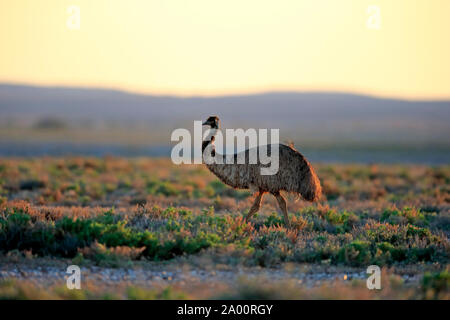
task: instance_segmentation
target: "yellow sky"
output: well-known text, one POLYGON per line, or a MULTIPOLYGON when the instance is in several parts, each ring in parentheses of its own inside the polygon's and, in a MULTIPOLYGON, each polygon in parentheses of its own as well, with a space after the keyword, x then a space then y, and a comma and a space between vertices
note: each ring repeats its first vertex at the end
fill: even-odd
POLYGON ((67 85, 109 87, 148 93, 189 95, 196 94, 207 95, 255 92, 270 90, 330 90, 409 98, 450 98, 450 4, 449 0, 245 0, 8 0, 0 3, 0 82, 26 83, 44 85, 67 85), (381 29, 367 28, 368 5, 378 5, 381 15, 381 29), (69 17, 66 9, 73 4, 80 7, 80 30, 69 29, 66 24, 69 17))

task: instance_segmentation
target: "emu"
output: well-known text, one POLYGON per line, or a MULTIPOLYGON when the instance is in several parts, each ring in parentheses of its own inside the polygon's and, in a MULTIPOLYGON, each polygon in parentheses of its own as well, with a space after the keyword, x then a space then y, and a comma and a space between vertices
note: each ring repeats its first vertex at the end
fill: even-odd
MULTIPOLYGON (((286 202, 280 192, 283 191, 293 193, 301 196, 305 200, 313 202, 318 200, 321 196, 322 190, 319 180, 313 168, 303 155, 291 146, 287 146, 283 144, 279 144, 279 169, 277 173, 273 175, 262 175, 260 170, 263 165, 259 161, 255 164, 237 164, 236 161, 232 164, 226 163, 224 158, 222 163, 206 163, 207 168, 223 182, 231 187, 239 189, 249 189, 255 192, 255 200, 245 219, 247 222, 260 209, 263 197, 267 193, 272 194, 276 199, 280 209, 284 216, 284 223, 289 227, 289 220, 286 202)), ((202 153, 210 145, 211 155, 217 157, 226 157, 223 155, 215 154, 214 139, 213 133, 202 142, 202 153)), ((202 124, 211 127, 211 129, 219 129, 219 118, 216 116, 211 116, 202 124)), ((245 154, 245 159, 249 159, 249 149, 243 151, 245 154)), ((239 154, 234 154, 234 160, 238 158, 239 154)), ((267 149, 270 152, 272 145, 268 145, 267 149)))

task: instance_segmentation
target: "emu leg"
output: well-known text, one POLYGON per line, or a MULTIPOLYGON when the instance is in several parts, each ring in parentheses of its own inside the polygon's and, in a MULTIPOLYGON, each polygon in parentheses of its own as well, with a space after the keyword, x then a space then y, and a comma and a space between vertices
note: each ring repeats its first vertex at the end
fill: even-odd
POLYGON ((253 204, 250 210, 245 219, 246 222, 248 222, 252 215, 256 213, 260 208, 262 200, 264 194, 265 193, 260 191, 257 195, 253 204))
POLYGON ((284 219, 286 226, 289 226, 290 224, 288 215, 287 206, 286 202, 284 198, 280 193, 273 194, 276 198, 278 202, 278 204, 284 216, 284 219))

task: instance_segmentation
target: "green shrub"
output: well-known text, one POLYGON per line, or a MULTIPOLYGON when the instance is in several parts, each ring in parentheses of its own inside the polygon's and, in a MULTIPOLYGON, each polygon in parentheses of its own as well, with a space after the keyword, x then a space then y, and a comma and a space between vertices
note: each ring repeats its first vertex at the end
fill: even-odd
POLYGON ((371 244, 367 241, 363 241, 355 240, 341 248, 337 256, 337 262, 342 263, 348 264, 356 266, 366 265, 372 261, 372 256, 370 248, 371 244))
POLYGON ((445 295, 448 295, 448 291, 450 290, 450 273, 448 270, 444 270, 444 271, 432 273, 428 272, 425 273, 422 279, 420 288, 421 292, 421 297, 424 298, 441 299, 445 298, 445 295))

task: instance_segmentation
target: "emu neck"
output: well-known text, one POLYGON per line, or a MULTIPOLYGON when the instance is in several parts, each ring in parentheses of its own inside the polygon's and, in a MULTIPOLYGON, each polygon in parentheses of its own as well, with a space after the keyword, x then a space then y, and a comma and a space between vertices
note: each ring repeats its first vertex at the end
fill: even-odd
POLYGON ((211 149, 212 147, 211 154, 213 156, 215 156, 215 152, 214 139, 214 135, 213 137, 212 135, 211 140, 207 140, 203 141, 202 146, 202 152, 203 154, 205 150, 211 143, 211 149))
POLYGON ((205 150, 210 144, 211 146, 211 155, 214 156, 215 156, 215 148, 214 143, 216 131, 219 128, 210 128, 212 129, 210 135, 207 137, 205 139, 202 143, 202 152, 203 154, 205 150))

